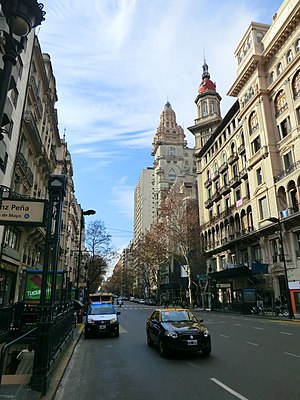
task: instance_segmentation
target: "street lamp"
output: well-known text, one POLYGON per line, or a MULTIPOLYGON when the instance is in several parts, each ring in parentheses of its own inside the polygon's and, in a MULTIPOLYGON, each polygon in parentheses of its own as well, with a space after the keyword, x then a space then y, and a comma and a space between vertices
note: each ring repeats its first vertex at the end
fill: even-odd
POLYGON ((295 317, 293 312, 290 294, 290 291, 288 283, 288 279, 286 261, 284 250, 282 232, 280 219, 275 217, 271 217, 267 219, 267 220, 271 222, 279 224, 278 225, 280 242, 282 258, 284 266, 285 280, 286 287, 287 305, 290 319, 294 319, 295 317))
POLYGON ((81 252, 82 238, 82 231, 84 223, 84 219, 83 217, 87 215, 93 215, 97 212, 95 210, 91 209, 84 211, 81 209, 80 221, 79 230, 79 248, 78 252, 77 269, 76 291, 76 299, 79 300, 79 288, 80 272, 81 262, 81 258, 82 250, 81 252))
MULTIPOLYGON (((5 104, 10 83, 12 69, 16 62, 18 56, 24 48, 23 43, 23 38, 27 36, 32 29, 41 24, 44 19, 45 11, 43 11, 43 4, 39 3, 35 0, 0 0, 2 11, 7 23, 8 28, 8 32, 2 31, 5 39, 3 59, 4 65, 1 77, 0 102, 0 126, 2 131, 2 126, 6 125, 9 121, 3 120, 5 104), (15 39, 13 35, 20 37, 20 40, 15 39)), ((0 140, 3 140, 3 136, 0 132, 0 140)))

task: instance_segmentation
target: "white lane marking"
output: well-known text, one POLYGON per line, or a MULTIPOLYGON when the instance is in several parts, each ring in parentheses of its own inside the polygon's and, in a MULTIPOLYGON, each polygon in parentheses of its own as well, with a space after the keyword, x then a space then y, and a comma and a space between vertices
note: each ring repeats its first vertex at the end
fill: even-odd
POLYGON ((229 336, 222 334, 220 336, 225 338, 229 338, 229 336))
POLYGON ((235 323, 234 325, 237 326, 242 327, 244 325, 235 323))
POLYGON ((300 355, 295 354, 286 352, 284 352, 284 354, 295 357, 300 358, 300 355))
POLYGON ((253 329, 260 330, 264 330, 264 328, 258 327, 253 327, 253 329))
POLYGON ((128 331, 121 325, 120 324, 119 329, 120 333, 128 333, 128 331))
POLYGON ((247 344, 255 346, 259 346, 258 345, 257 343, 253 343, 253 342, 246 341, 247 344))
POLYGON ((293 336, 292 335, 294 334, 287 332, 280 332, 280 334, 287 335, 293 336))
POLYGON ((232 389, 215 378, 210 378, 213 382, 217 384, 227 391, 235 396, 241 400, 248 400, 247 398, 237 392, 232 389))

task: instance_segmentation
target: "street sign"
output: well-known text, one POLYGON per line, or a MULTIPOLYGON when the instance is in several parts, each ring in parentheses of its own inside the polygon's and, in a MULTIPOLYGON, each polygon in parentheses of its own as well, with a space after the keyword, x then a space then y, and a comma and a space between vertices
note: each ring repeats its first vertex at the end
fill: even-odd
POLYGON ((49 202, 46 200, 34 199, 30 200, 24 199, 18 199, 6 198, 0 200, 0 225, 25 225, 44 226, 45 224, 47 204, 49 202))

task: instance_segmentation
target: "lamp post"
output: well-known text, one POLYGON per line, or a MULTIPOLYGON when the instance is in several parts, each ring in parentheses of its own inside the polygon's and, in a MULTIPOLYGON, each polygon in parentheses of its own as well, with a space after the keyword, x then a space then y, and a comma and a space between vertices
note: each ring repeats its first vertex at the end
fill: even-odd
MULTIPOLYGON (((11 78, 11 74, 13 66, 16 65, 16 60, 18 56, 24 48, 23 43, 23 38, 27 36, 32 29, 41 24, 44 19, 45 11, 43 11, 43 4, 39 3, 35 0, 0 0, 2 11, 7 23, 8 28, 8 32, 4 31, 3 32, 5 39, 3 59, 4 65, 1 77, 0 100, 0 122, 1 132, 3 131, 2 126, 7 124, 9 121, 3 119, 6 100, 11 78), (18 41, 14 36, 20 37, 18 41)), ((0 132, 0 140, 3 140, 3 136, 0 132)))
POLYGON ((271 217, 267 219, 269 220, 268 221, 278 224, 279 236, 283 262, 284 266, 285 279, 286 289, 287 305, 290 319, 294 319, 295 317, 293 312, 291 300, 290 291, 288 283, 288 279, 286 261, 284 250, 282 232, 280 219, 275 217, 271 217))
POLYGON ((81 252, 82 238, 82 231, 84 223, 84 219, 83 217, 87 215, 93 215, 97 212, 95 210, 91 209, 84 211, 81 209, 80 221, 79 230, 79 248, 78 252, 77 269, 76 289, 76 299, 79 300, 79 288, 80 272, 81 262, 81 258, 82 250, 81 252))

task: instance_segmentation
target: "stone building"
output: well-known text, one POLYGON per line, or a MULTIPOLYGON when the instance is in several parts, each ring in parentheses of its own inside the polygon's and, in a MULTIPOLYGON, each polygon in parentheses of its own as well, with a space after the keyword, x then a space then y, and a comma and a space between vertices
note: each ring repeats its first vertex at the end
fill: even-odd
POLYGON ((262 300, 271 305, 275 296, 285 301, 287 296, 285 273, 286 268, 294 313, 300 311, 300 264, 299 173, 300 147, 299 134, 300 112, 300 1, 285 0, 273 18, 272 24, 251 23, 238 45, 235 55, 237 62, 237 76, 228 93, 238 99, 220 122, 217 105, 213 110, 208 106, 213 102, 218 105, 219 97, 207 74, 206 62, 203 68, 203 79, 196 101, 198 114, 190 131, 195 135, 201 236, 216 301, 229 305, 242 304, 256 300, 262 300), (279 226, 282 232, 283 249, 281 243, 279 226))
MULTIPOLYGON (((50 174, 63 174, 67 176, 67 187, 63 207, 63 218, 62 231, 60 239, 60 255, 57 268, 64 271, 65 283, 76 281, 76 262, 78 255, 80 218, 81 210, 74 193, 73 170, 71 156, 68 150, 66 141, 60 138, 57 113, 55 106, 57 99, 56 84, 51 62, 50 55, 42 53, 37 37, 32 33, 28 36, 25 50, 21 54, 13 71, 16 84, 9 92, 7 102, 6 109, 10 111, 8 115, 9 122, 5 128, 8 133, 0 143, 0 149, 2 164, 0 175, 0 186, 2 199, 7 197, 31 200, 38 199, 48 199, 48 183, 50 174)), ((24 276, 23 272, 29 269, 42 269, 45 255, 45 228, 15 224, 1 226, 0 305, 4 305, 22 299, 24 276)))

